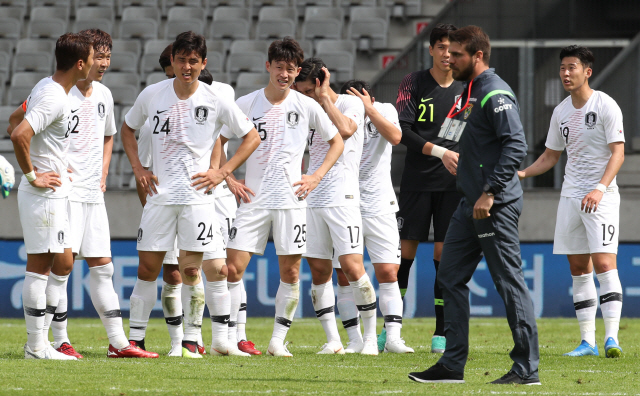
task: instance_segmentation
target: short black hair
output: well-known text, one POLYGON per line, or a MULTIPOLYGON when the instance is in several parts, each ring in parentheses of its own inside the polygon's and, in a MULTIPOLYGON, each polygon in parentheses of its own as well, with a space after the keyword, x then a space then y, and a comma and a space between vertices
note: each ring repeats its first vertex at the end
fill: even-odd
POLYGON ((578 58, 583 65, 585 69, 590 68, 595 61, 595 57, 589 48, 582 46, 575 45, 571 45, 561 49, 559 57, 561 62, 565 57, 574 57, 578 58))
POLYGON ((110 52, 112 49, 112 40, 111 36, 107 33, 99 29, 86 29, 79 32, 79 34, 83 34, 88 36, 91 38, 93 47, 95 52, 99 52, 101 50, 106 49, 110 52))
POLYGON ((179 34, 173 44, 172 51, 172 55, 175 59, 176 54, 190 54, 194 51, 203 60, 206 59, 207 52, 206 41, 205 37, 197 34, 192 31, 188 31, 179 34))
POLYGON ((203 69, 200 74, 198 78, 198 80, 205 83, 209 85, 212 85, 213 79, 212 75, 210 73, 207 69, 203 69))
POLYGON ((166 67, 171 66, 171 56, 172 52, 173 44, 169 44, 163 51, 160 56, 159 59, 159 63, 163 71, 164 71, 166 67))
POLYGON ((356 88, 356 90, 362 94, 364 94, 363 89, 367 91, 372 98, 374 96, 372 92, 371 88, 367 82, 363 80, 352 79, 344 83, 341 88, 339 94, 348 94, 351 88, 356 88))
POLYGON ((300 64, 301 70, 297 77, 296 76, 295 82, 303 82, 308 80, 315 83, 316 78, 319 79, 320 83, 323 83, 325 78, 325 74, 322 68, 327 66, 320 58, 316 58, 312 57, 305 60, 300 64))
POLYGON ((434 47, 437 42, 443 40, 443 38, 448 38, 449 32, 457 30, 457 27, 451 24, 438 23, 433 29, 430 34, 430 47, 434 47))
POLYGON ((297 66, 301 65, 304 59, 304 53, 298 42, 291 37, 286 36, 281 40, 277 40, 271 43, 268 50, 268 59, 269 63, 276 61, 283 61, 288 63, 292 63, 297 66))
POLYGON ((77 33, 66 33, 59 37, 56 43, 55 51, 56 65, 56 70, 64 71, 68 71, 75 65, 78 60, 82 60, 87 63, 93 43, 93 39, 89 35, 77 33))

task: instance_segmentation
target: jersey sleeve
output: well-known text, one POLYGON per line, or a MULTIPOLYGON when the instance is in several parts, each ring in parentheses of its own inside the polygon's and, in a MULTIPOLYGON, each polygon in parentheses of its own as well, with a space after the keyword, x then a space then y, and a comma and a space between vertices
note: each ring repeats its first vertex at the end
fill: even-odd
POLYGON ((105 129, 104 136, 112 136, 116 134, 117 130, 115 121, 114 108, 114 104, 112 96, 110 92, 107 95, 107 97, 109 108, 107 116, 105 122, 105 129))
POLYGON ((324 142, 331 140, 338 132, 337 128, 334 127, 331 121, 328 116, 322 108, 317 102, 313 101, 309 101, 309 128, 314 129, 319 132, 322 139, 324 142))
POLYGON ((231 101, 229 102, 218 99, 218 122, 222 122, 223 126, 221 132, 225 138, 229 139, 235 136, 240 138, 244 136, 252 130, 254 126, 247 116, 236 103, 231 101))
MULTIPOLYGON (((250 104, 248 98, 252 95, 246 95, 242 97, 237 99, 235 103, 240 110, 245 116, 249 121, 249 110, 250 104)), ((237 136, 235 134, 227 124, 222 123, 220 131, 221 136, 225 137, 225 138, 230 140, 237 136)))
POLYGON ((154 88, 157 84, 155 84, 144 89, 136 99, 134 104, 127 113, 125 117, 125 122, 131 129, 138 130, 143 126, 148 117, 148 107, 151 100, 153 100, 154 88))
POLYGON ((563 151, 566 146, 566 142, 562 137, 559 128, 558 121, 557 108, 555 109, 551 118, 551 119, 547 137, 545 144, 546 147, 552 150, 559 151, 563 151))
POLYGON ((417 102, 417 81, 415 72, 406 75, 400 85, 398 90, 398 94, 396 103, 396 107, 399 114, 399 120, 413 124, 416 118, 416 113, 418 105, 417 102))
POLYGON ((142 166, 146 168, 150 168, 152 164, 151 129, 150 125, 148 120, 139 130, 138 145, 138 155, 142 166))
POLYGON ((393 124, 398 130, 402 131, 399 120, 399 116, 398 113, 393 105, 389 103, 385 103, 381 108, 381 114, 385 119, 393 124))
POLYGON ((612 98, 607 98, 607 100, 604 104, 603 121, 604 130, 607 144, 618 142, 623 142, 625 141, 623 125, 623 116, 620 108, 612 98))
POLYGON ((365 116, 364 106, 361 100, 355 97, 348 96, 351 100, 348 101, 345 110, 341 113, 345 116, 353 120, 359 128, 363 125, 365 116))
POLYGON ((44 88, 35 95, 31 95, 28 104, 27 111, 25 115, 25 119, 31 126, 35 134, 39 134, 43 131, 56 120, 64 116, 65 105, 68 101, 67 97, 61 97, 61 95, 57 95, 51 90, 44 88))

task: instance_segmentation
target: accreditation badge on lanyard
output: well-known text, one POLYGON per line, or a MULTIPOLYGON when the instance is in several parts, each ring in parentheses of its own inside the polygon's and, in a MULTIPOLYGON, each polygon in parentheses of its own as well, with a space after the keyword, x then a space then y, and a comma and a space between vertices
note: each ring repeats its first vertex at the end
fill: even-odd
POLYGON ((441 127, 438 137, 457 142, 459 141, 466 126, 467 122, 463 120, 457 120, 453 118, 469 107, 469 99, 473 81, 472 80, 469 84, 467 99, 465 106, 456 112, 453 113, 461 99, 462 95, 457 99, 447 116, 441 127))

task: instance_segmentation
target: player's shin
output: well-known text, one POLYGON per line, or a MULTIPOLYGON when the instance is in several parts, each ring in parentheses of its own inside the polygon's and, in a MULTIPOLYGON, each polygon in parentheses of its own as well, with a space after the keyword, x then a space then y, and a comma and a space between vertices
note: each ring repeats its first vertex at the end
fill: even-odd
POLYGON ((178 259, 180 271, 183 282, 181 292, 184 315, 184 327, 183 348, 187 348, 192 353, 197 353, 197 345, 198 337, 202 324, 202 317, 204 310, 205 300, 204 291, 201 286, 202 280, 200 275, 202 266, 203 253, 189 252, 181 250, 178 259))
POLYGON ((126 348, 129 344, 123 328, 121 313, 118 296, 114 289, 112 279, 114 268, 111 262, 105 265, 93 267, 90 268, 90 295, 94 306, 100 317, 107 334, 110 343, 114 348, 119 349, 126 348))
POLYGON ((236 335, 238 341, 244 341, 248 339, 246 334, 247 310, 247 296, 243 280, 240 281, 241 293, 240 308, 239 308, 237 320, 237 337, 236 335))
MULTIPOLYGON (((45 340, 48 340, 48 333, 62 294, 66 294, 66 287, 69 275, 60 276, 50 272, 47 282, 46 291, 46 308, 44 326, 43 331, 45 340)), ((55 339, 56 343, 55 348, 59 347, 64 342, 69 342, 66 336, 66 328, 62 339, 55 339)))
POLYGON ((360 326, 359 313, 355 301, 352 288, 351 286, 342 286, 338 285, 337 305, 343 326, 347 333, 349 338, 349 344, 355 343, 360 345, 362 342, 362 335, 360 326))
POLYGON ((48 276, 30 272, 26 272, 23 286, 22 295, 23 306, 27 332, 27 343, 31 351, 37 352, 45 348, 46 346, 43 332, 46 306, 46 297, 45 290, 47 286, 47 280, 48 276))
POLYGON ((619 277, 618 270, 614 269, 597 275, 600 286, 600 307, 604 321, 605 327, 605 343, 611 336, 616 344, 618 344, 618 335, 622 304, 622 289, 619 277))
POLYGON ((184 335, 182 324, 183 320, 182 295, 181 297, 182 284, 173 285, 165 283, 163 286, 161 293, 161 299, 163 310, 165 320, 171 340, 172 347, 181 345, 184 335))
POLYGON ((597 308, 597 293, 592 273, 572 276, 573 280, 573 296, 574 306, 579 324, 581 335, 581 339, 588 342, 592 346, 596 346, 595 332, 596 328, 595 324, 595 320, 597 308))
POLYGON ((402 323, 403 303, 397 281, 390 283, 380 283, 379 288, 379 299, 380 311, 384 317, 385 327, 387 330, 387 340, 391 341, 400 338, 402 323))
POLYGON ((283 344, 295 314, 299 300, 299 281, 292 284, 286 283, 281 280, 276 296, 275 306, 276 310, 275 314, 274 329, 272 335, 271 343, 276 342, 283 344))
POLYGON ((230 343, 237 344, 238 340, 237 327, 237 323, 241 307, 242 293, 243 288, 242 287, 243 282, 241 280, 237 282, 227 282, 228 287, 230 295, 230 314, 228 332, 228 338, 230 343))
POLYGON ((130 327, 129 340, 138 341, 143 341, 145 337, 147 324, 148 324, 150 314, 157 300, 157 284, 155 280, 150 282, 137 278, 130 300, 130 327))
POLYGON ((356 281, 350 282, 354 294, 354 298, 362 320, 364 333, 362 338, 366 341, 370 339, 376 339, 376 296, 375 291, 368 275, 365 273, 361 278, 356 281))
POLYGON ((332 282, 330 279, 327 283, 319 285, 312 284, 311 291, 313 306, 317 317, 320 321, 326 334, 328 343, 335 341, 340 341, 340 339, 335 318, 335 296, 332 282))
MULTIPOLYGON (((228 336, 229 330, 228 326, 230 315, 230 295, 226 279, 221 281, 211 281, 207 283, 206 292, 208 296, 208 300, 213 304, 209 306, 209 311, 211 316, 212 326, 212 348, 216 349, 227 348, 228 342, 228 336)), ((226 354, 227 350, 219 350, 219 353, 226 354)), ((236 345, 230 345, 231 348, 236 345)))

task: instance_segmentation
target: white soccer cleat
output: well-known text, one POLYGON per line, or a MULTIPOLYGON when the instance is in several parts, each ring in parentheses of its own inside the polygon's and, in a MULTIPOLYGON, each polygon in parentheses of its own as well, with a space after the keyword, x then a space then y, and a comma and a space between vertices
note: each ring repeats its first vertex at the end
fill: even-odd
POLYGON ((325 343, 323 346, 322 350, 317 353, 318 354, 333 354, 340 355, 345 354, 345 351, 341 342, 339 341, 330 341, 332 342, 325 343))
POLYGON ((356 353, 360 353, 364 347, 364 343, 362 339, 361 338, 353 341, 348 342, 347 347, 345 350, 345 353, 350 354, 356 353))
POLYGON ((47 343, 47 346, 43 349, 34 353, 26 343, 24 346, 24 353, 25 359, 39 359, 62 360, 78 360, 76 357, 67 355, 59 352, 54 349, 51 345, 47 343))
POLYGON ((395 339, 387 339, 384 350, 385 353, 397 353, 401 354, 406 353, 414 353, 413 349, 405 345, 405 341, 400 338, 395 339))
POLYGON ((360 354, 367 355, 376 356, 379 354, 377 342, 377 338, 373 338, 364 340, 362 350, 361 348, 360 354))
POLYGON ((173 343, 171 344, 171 348, 168 354, 168 356, 173 357, 182 357, 182 343, 180 342, 176 343, 173 343))
POLYGON ((216 342, 214 345, 213 343, 210 351, 211 355, 216 356, 235 356, 250 357, 251 355, 247 353, 240 351, 236 346, 232 345, 226 340, 222 342, 216 342))
POLYGON ((269 345, 267 350, 267 354, 271 356, 282 357, 293 357, 293 356, 288 350, 285 345, 282 344, 282 341, 278 341, 274 342, 272 338, 269 345))

